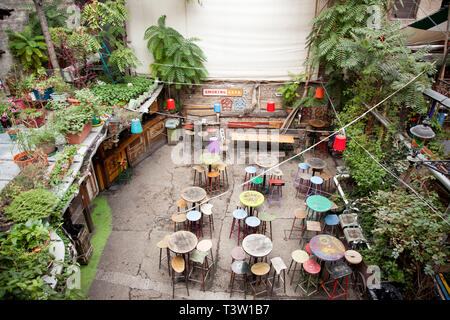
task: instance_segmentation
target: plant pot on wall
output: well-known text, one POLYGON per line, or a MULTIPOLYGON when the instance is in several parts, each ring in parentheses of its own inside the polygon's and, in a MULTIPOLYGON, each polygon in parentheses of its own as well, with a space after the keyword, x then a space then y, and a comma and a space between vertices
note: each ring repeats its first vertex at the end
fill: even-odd
POLYGON ((47 155, 54 153, 56 150, 56 146, 54 142, 48 142, 46 143, 42 143, 38 146, 36 147, 39 149, 44 153, 47 155))
POLYGON ((78 105, 82 102, 80 100, 73 98, 68 97, 67 100, 68 102, 74 105, 78 105))
POLYGON ((50 96, 53 92, 53 88, 47 88, 47 90, 46 88, 42 94, 38 91, 39 90, 33 89, 33 91, 32 91, 36 99, 37 100, 46 101, 50 99, 50 96))
POLYGON ((92 128, 92 122, 90 122, 86 124, 80 134, 81 135, 75 134, 67 134, 66 137, 67 143, 72 145, 73 144, 78 144, 82 143, 87 136, 90 132, 92 128))
POLYGON ((46 155, 42 155, 38 153, 33 153, 33 156, 30 157, 26 152, 21 152, 13 156, 13 161, 22 169, 27 165, 34 162, 38 161, 42 158, 46 163, 47 161, 47 157, 46 155))
POLYGON ((54 101, 60 101, 65 102, 67 100, 68 94, 65 92, 61 93, 54 93, 50 94, 51 99, 54 101))

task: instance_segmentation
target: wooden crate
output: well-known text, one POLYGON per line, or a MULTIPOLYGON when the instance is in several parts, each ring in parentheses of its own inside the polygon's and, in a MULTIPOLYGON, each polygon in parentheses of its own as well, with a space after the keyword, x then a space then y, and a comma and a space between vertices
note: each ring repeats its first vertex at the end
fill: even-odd
POLYGON ((81 264, 88 264, 88 262, 93 252, 93 248, 90 242, 89 235, 86 228, 83 228, 81 232, 79 233, 78 237, 75 241, 75 246, 77 251, 78 257, 77 261, 81 264))

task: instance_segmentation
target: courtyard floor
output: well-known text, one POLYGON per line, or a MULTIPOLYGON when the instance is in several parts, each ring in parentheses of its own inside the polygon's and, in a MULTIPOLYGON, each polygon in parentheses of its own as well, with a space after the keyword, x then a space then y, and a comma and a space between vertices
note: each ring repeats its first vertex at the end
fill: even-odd
MULTIPOLYGON (((89 299, 172 299, 171 279, 167 270, 167 263, 163 261, 161 269, 158 268, 159 258, 159 250, 156 245, 164 236, 173 232, 172 214, 177 212, 176 202, 181 199, 180 193, 183 188, 192 184, 192 171, 190 166, 175 166, 170 158, 173 146, 165 145, 132 169, 131 183, 119 185, 115 184, 108 190, 101 193, 107 200, 112 214, 112 231, 103 250, 95 277, 88 292, 89 299)), ((212 200, 215 227, 214 234, 210 236, 209 228, 204 228, 204 238, 211 238, 213 242, 213 251, 216 264, 208 279, 205 293, 201 289, 201 285, 197 283, 189 283, 189 296, 181 282, 175 292, 175 299, 199 299, 230 300, 229 288, 231 259, 230 252, 237 244, 236 236, 229 237, 232 220, 232 212, 239 204, 239 194, 243 191, 240 185, 244 180, 244 169, 246 165, 229 165, 227 169, 231 191, 223 196, 212 200)), ((291 261, 291 252, 299 248, 299 232, 294 232, 291 239, 288 239, 295 209, 304 205, 304 200, 295 197, 295 189, 292 183, 300 161, 296 158, 280 166, 286 184, 283 188, 282 205, 274 204, 270 209, 266 199, 264 206, 269 213, 276 215, 276 219, 273 223, 273 249, 268 258, 280 256, 288 267, 291 261)), ((261 295, 256 299, 328 299, 323 292, 306 297, 299 288, 294 292, 296 281, 298 277, 298 272, 291 286, 289 283, 291 274, 287 275, 286 295, 281 289, 272 296, 261 295)), ((340 160, 328 157, 326 171, 334 176, 336 165, 341 165, 340 160)), ((232 299, 244 299, 244 293, 233 293, 232 299)), ((347 299, 356 299, 354 294, 351 290, 347 299)), ((312 156, 304 153, 305 160, 312 156)), ((248 293, 247 299, 254 298, 248 293)))

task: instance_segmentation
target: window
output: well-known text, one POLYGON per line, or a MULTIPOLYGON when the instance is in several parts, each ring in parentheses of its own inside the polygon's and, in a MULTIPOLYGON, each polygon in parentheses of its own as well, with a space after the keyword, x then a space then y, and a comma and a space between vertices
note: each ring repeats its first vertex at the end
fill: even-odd
POLYGON ((392 10, 391 16, 392 18, 401 19, 416 19, 416 18, 418 7, 420 0, 403 0, 403 7, 400 0, 396 0, 395 3, 396 10, 393 5, 392 10))

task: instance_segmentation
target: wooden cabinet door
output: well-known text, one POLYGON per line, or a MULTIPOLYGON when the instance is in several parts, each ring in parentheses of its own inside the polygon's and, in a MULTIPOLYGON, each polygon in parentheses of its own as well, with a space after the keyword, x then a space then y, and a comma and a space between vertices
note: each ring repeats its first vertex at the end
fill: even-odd
POLYGON ((129 144, 127 147, 128 163, 132 166, 136 164, 140 154, 144 152, 145 150, 145 144, 144 135, 141 135, 141 136, 129 144))
POLYGON ((157 136, 164 132, 165 128, 165 124, 164 121, 161 121, 149 128, 149 133, 148 137, 150 141, 154 140, 157 136))

